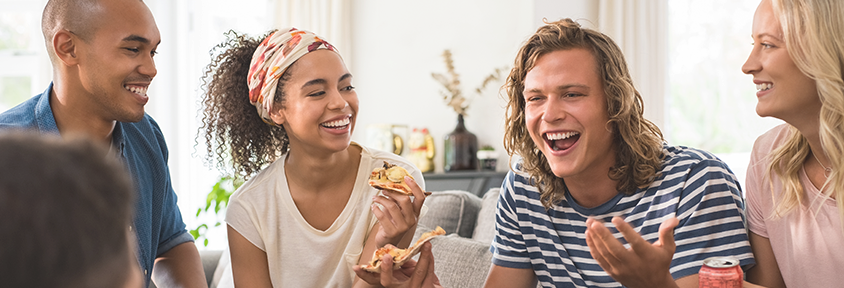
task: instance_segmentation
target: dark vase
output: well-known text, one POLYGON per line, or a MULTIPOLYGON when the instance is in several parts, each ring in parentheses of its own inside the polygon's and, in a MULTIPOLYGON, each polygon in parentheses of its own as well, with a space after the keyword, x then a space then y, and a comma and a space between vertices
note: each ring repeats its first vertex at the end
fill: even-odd
POLYGON ((444 170, 448 172, 452 171, 477 170, 478 166, 477 155, 478 146, 477 137, 472 133, 465 129, 463 115, 459 113, 457 127, 450 133, 444 136, 444 170))

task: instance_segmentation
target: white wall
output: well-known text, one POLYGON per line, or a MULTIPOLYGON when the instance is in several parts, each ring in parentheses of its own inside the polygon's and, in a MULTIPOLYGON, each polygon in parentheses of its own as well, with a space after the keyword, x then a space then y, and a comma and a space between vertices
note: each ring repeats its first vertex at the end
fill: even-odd
POLYGON ((543 25, 543 17, 549 21, 554 21, 563 18, 572 18, 586 28, 597 29, 599 13, 598 8, 598 1, 594 0, 534 0, 534 12, 533 25, 537 28, 543 25))
MULTIPOLYGON (((472 90, 479 85, 483 77, 498 67, 510 68, 522 43, 540 25, 543 17, 553 20, 565 17, 596 19, 597 11, 587 0, 570 0, 562 1, 540 0, 531 1, 481 0, 450 1, 444 0, 417 1, 354 0, 352 7, 352 52, 353 66, 348 67, 355 76, 354 82, 360 99, 360 111, 353 140, 366 144, 366 126, 375 123, 386 123, 428 128, 435 139, 437 155, 435 161, 436 171, 441 173, 443 162, 443 136, 455 129, 457 114, 446 105, 439 92, 441 87, 431 76, 432 72, 444 73, 446 68, 441 55, 446 48, 452 51, 455 70, 460 76, 461 86, 465 95, 473 95, 472 90)), ((479 145, 492 145, 499 152, 498 171, 506 171, 508 158, 503 148, 504 119, 506 100, 498 91, 503 81, 492 87, 487 87, 485 95, 475 98, 468 110, 465 122, 467 129, 478 137, 479 145)))

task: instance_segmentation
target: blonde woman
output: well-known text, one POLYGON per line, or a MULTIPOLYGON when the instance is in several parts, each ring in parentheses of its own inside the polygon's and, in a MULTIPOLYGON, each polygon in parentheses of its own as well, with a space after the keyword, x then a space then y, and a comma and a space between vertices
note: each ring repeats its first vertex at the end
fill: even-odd
POLYGON ((762 0, 754 16, 752 36, 755 46, 742 69, 745 74, 751 74, 758 89, 756 112, 763 117, 776 117, 786 122, 756 139, 747 175, 747 199, 751 246, 758 264, 747 273, 748 281, 770 287, 840 287, 844 281, 844 220, 844 126, 844 78, 841 71, 844 66, 844 2, 837 0, 762 0))

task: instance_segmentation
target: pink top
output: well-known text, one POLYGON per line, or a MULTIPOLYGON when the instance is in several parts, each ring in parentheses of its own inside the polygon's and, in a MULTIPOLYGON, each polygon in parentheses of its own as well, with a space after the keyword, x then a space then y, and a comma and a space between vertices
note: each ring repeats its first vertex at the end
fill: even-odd
POLYGON ((844 232, 841 227, 838 209, 834 199, 821 195, 818 189, 809 180, 803 169, 800 170, 800 181, 804 190, 804 200, 802 206, 783 217, 774 220, 771 216, 774 209, 771 190, 778 196, 782 193, 782 185, 778 176, 774 175, 771 188, 766 173, 769 162, 766 156, 783 142, 790 132, 785 123, 772 129, 758 138, 754 145, 747 173, 746 185, 747 211, 750 232, 769 239, 778 265, 786 285, 790 288, 801 287, 844 287, 844 232))

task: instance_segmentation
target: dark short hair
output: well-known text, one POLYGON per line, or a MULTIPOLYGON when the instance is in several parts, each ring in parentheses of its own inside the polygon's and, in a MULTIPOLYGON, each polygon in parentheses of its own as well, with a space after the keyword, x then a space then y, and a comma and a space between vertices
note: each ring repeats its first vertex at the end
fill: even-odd
POLYGON ((57 136, 48 136, 16 131, 0 133, 0 227, 0 281, 6 287, 115 287, 126 284, 132 261, 137 261, 132 255, 128 229, 131 220, 134 191, 130 177, 116 157, 109 155, 108 150, 94 142, 81 138, 64 139, 57 136))
POLYGON ((66 29, 71 31, 83 40, 88 40, 92 35, 96 27, 91 21, 97 17, 88 17, 91 11, 96 7, 98 0, 49 0, 46 4, 42 14, 41 24, 42 28, 42 32, 50 59, 55 61, 55 52, 51 49, 52 42, 52 38, 59 29, 66 29))

